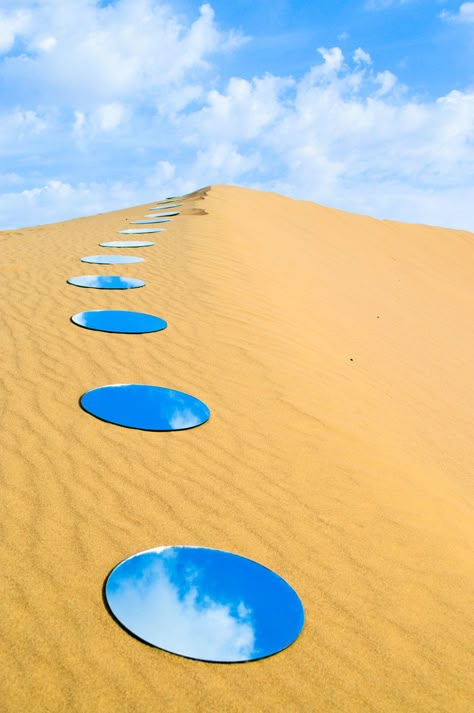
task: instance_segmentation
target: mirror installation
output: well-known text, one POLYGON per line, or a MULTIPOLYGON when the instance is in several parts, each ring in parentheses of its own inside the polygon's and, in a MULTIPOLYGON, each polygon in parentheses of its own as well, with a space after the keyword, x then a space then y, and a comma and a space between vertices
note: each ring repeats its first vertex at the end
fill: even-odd
POLYGON ((101 247, 124 248, 133 248, 154 246, 155 244, 154 242, 144 241, 122 240, 124 241, 117 241, 103 242, 99 244, 101 247))
POLYGON ((131 225, 152 224, 168 222, 170 222, 170 218, 154 217, 153 219, 133 221, 129 221, 131 225))
POLYGON ((136 278, 120 276, 92 275, 84 275, 71 278, 67 280, 68 283, 76 286, 85 288, 108 289, 130 289, 142 287, 146 284, 143 280, 136 278))
POLYGON ((139 553, 123 561, 113 569, 106 581, 105 592, 107 603, 114 617, 129 631, 141 640, 175 654, 211 662, 245 662, 270 656, 288 647, 299 636, 304 623, 304 610, 299 597, 289 584, 277 574, 254 561, 225 551, 200 547, 175 546, 158 548, 139 553))
MULTIPOLYGON (((121 234, 140 234, 151 233, 162 232, 165 230, 162 228, 138 228, 136 229, 126 229, 118 231, 121 234)), ((164 221, 160 221, 158 222, 162 222, 164 221)))
POLYGON ((141 384, 115 384, 99 387, 85 393, 80 400, 80 404, 85 411, 104 421, 129 428, 151 431, 168 431, 183 430, 193 428, 206 422, 210 416, 210 410, 202 401, 185 393, 163 387, 141 384))
POLYGON ((127 334, 142 334, 160 331, 167 327, 166 321, 160 318, 150 314, 124 310, 92 310, 78 313, 71 317, 71 321, 78 326, 97 331, 127 334))
POLYGON ((142 262, 145 258, 138 257, 119 255, 97 255, 91 256, 82 257, 81 262, 96 264, 129 264, 142 262))

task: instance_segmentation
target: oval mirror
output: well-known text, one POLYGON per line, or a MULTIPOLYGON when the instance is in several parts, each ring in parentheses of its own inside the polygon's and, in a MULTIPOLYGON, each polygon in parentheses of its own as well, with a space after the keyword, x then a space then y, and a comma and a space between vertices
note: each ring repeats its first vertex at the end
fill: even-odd
POLYGON ((102 289, 130 289, 142 287, 146 284, 144 281, 136 278, 120 276, 92 275, 83 275, 67 279, 67 283, 80 287, 102 289))
POLYGON ((252 560, 225 551, 200 547, 175 546, 157 548, 133 555, 116 566, 106 580, 105 597, 111 612, 122 626, 141 640, 172 653, 191 658, 213 662, 242 662, 268 657, 288 647, 300 635, 304 622, 304 610, 299 597, 289 584, 274 572, 252 560))
POLYGON ((163 387, 141 384, 116 384, 99 387, 85 393, 80 400, 80 404, 84 410, 103 421, 130 428, 151 431, 169 431, 190 429, 202 424, 208 420, 210 416, 209 408, 200 400, 183 392, 163 387))
POLYGON ((118 231, 121 234, 142 234, 151 233, 164 232, 164 228, 136 228, 132 229, 126 229, 118 231))
POLYGON ((103 247, 116 248, 133 248, 153 246, 155 245, 155 242, 143 241, 123 240, 125 241, 119 241, 103 242, 98 244, 103 247))
POLYGON ((97 255, 95 256, 90 256, 82 257, 81 260, 82 262, 94 264, 129 264, 142 262, 145 258, 129 256, 121 255, 97 255))
POLYGON ((134 334, 142 334, 160 331, 167 327, 167 322, 160 318, 150 314, 131 311, 119 310, 92 310, 78 313, 72 316, 71 320, 74 324, 87 329, 111 333, 134 334))

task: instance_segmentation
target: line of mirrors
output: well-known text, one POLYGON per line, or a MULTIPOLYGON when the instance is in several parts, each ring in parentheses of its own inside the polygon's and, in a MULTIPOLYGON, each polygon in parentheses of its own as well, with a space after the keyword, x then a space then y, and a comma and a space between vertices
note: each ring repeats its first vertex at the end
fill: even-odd
MULTIPOLYGON (((291 586, 275 572, 248 558, 226 551, 204 547, 179 545, 159 547, 132 555, 116 565, 105 579, 104 594, 108 611, 121 627, 137 639, 160 649, 188 658, 217 663, 247 662, 268 657, 290 646, 300 634, 304 624, 304 610, 300 598, 291 586)), ((211 411, 203 401, 187 393, 163 386, 130 383, 99 386, 84 393, 79 401, 82 410, 100 421, 126 428, 152 432, 180 431, 195 428, 207 422, 211 411)), ((84 329, 112 334, 141 335, 166 330, 167 322, 159 316, 142 312, 107 308, 81 311, 71 316, 71 323, 84 329)), ((144 287, 146 282, 138 278, 113 275, 81 275, 66 280, 72 286, 114 291, 144 287)), ((81 262, 100 265, 135 264, 143 262, 143 257, 112 254, 81 257, 81 262)), ((137 248, 152 247, 156 244, 143 239, 100 242, 101 248, 137 248)), ((167 222, 179 211, 145 215, 148 220, 132 221, 133 225, 167 222)), ((155 211, 179 207, 183 204, 169 197, 148 210, 155 211)), ((117 231, 123 234, 162 233, 165 228, 133 228, 117 231)))

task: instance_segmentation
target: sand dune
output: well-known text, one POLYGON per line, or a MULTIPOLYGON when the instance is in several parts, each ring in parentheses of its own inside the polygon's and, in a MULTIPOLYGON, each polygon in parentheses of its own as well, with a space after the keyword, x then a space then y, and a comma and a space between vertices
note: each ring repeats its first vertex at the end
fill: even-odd
POLYGON ((157 246, 134 251, 146 261, 132 266, 81 265, 79 257, 105 252, 97 243, 120 238, 117 232, 148 213, 153 204, 47 226, 1 233, 2 377, 1 401, 2 465, 0 499, 2 594, 0 601, 0 710, 10 712, 274 711, 464 713, 473 710, 473 566, 472 547, 473 393, 474 235, 464 232, 375 220, 271 194, 216 185, 185 198, 177 216, 152 238, 157 246), (113 622, 101 601, 106 574, 124 557, 149 547, 182 543, 218 547, 248 556, 275 570, 297 590, 306 608, 306 626, 293 647, 271 658, 250 664, 215 665, 187 660, 141 644, 113 622), (191 431, 158 434, 123 429, 92 418, 77 406, 81 394, 98 385, 131 382, 157 384, 186 391, 207 402, 213 415, 206 425, 191 431), (90 332, 72 325, 68 318, 80 310, 106 308, 148 311, 168 320, 168 330, 138 337, 90 332), (65 283, 68 276, 105 273, 146 279, 147 287, 119 293, 80 289, 65 283))

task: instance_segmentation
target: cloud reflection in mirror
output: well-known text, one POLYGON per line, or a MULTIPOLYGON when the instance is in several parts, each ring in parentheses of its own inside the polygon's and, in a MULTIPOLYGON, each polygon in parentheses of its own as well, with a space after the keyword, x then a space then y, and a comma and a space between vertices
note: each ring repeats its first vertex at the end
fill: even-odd
POLYGON ((167 212, 153 213, 146 216, 144 217, 160 218, 178 216, 180 213, 176 211, 169 211, 167 212))
POLYGON ((135 228, 133 229, 126 229, 118 231, 117 232, 121 234, 142 234, 151 233, 164 232, 165 228, 135 228))
POLYGON ((161 210, 174 208, 182 206, 183 204, 174 203, 168 204, 164 204, 151 207, 150 210, 161 210))
POLYGON ((104 421, 125 427, 151 431, 169 431, 191 429, 204 423, 210 418, 210 410, 202 401, 188 394, 168 388, 142 384, 114 384, 99 387, 85 393, 80 400, 80 404, 85 411, 104 421))
POLYGON ((198 547, 179 546, 158 548, 140 553, 121 562, 109 575, 105 588, 106 599, 112 613, 125 628, 144 641, 167 651, 191 658, 214 662, 240 662, 258 659, 277 653, 291 644, 298 637, 304 622, 304 611, 298 595, 281 577, 256 562, 225 551, 198 547))
POLYGON ((132 225, 151 224, 159 223, 170 222, 170 218, 162 217, 154 217, 155 218, 146 220, 130 221, 131 226, 132 225))
POLYGON ((144 281, 136 278, 121 276, 91 275, 83 275, 70 278, 67 281, 69 284, 84 288, 109 289, 130 289, 142 287, 146 284, 144 281))
POLYGON ((154 242, 146 241, 122 240, 124 241, 117 241, 103 242, 98 245, 103 247, 116 248, 134 248, 154 246, 155 244, 154 242))
POLYGON ((86 256, 81 258, 82 262, 94 264, 129 264, 142 262, 145 258, 139 257, 120 255, 95 255, 93 256, 86 256))

